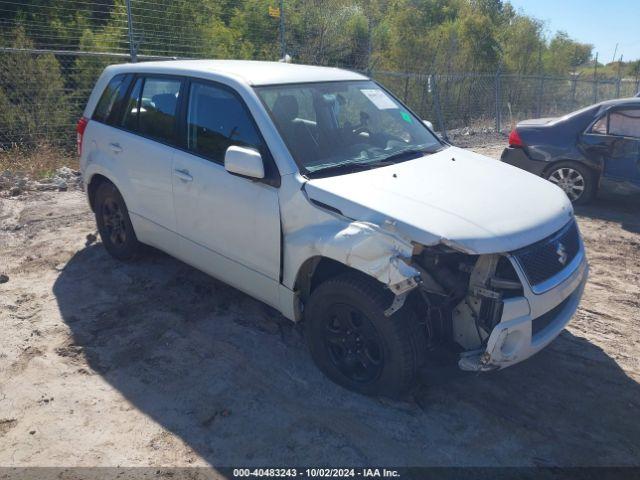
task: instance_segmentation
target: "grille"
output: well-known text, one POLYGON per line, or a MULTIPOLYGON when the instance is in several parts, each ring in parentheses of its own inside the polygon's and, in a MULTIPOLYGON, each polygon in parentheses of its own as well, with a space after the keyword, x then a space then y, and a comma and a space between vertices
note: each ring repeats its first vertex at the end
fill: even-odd
POLYGON ((512 253, 516 258, 521 266, 529 282, 533 286, 538 285, 561 271, 575 258, 579 251, 580 247, 579 232, 574 220, 562 229, 549 237, 529 246, 512 253), (564 263, 560 261, 561 257, 565 259, 564 263))
POLYGON ((548 312, 537 318, 533 319, 532 324, 532 335, 534 336, 538 334, 544 330, 556 319, 558 315, 566 305, 571 298, 571 295, 558 305, 548 312))

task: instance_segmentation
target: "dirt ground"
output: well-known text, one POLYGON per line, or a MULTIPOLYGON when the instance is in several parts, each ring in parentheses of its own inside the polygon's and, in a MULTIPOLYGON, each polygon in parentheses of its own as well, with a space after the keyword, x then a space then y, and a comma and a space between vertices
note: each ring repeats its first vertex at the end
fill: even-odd
MULTIPOLYGON (((10 277, 0 288, 0 466, 182 466, 279 465, 510 466, 640 465, 640 203, 626 199, 601 200, 577 212, 591 264, 591 275, 581 307, 570 325, 550 347, 521 365, 486 375, 425 371, 419 387, 403 401, 395 402, 354 395, 327 381, 312 364, 299 329, 270 308, 162 253, 150 251, 135 263, 122 264, 109 257, 95 237, 94 220, 81 191, 28 193, 0 199, 0 272, 10 277)), ((495 156, 503 147, 488 143, 477 150, 495 156)))

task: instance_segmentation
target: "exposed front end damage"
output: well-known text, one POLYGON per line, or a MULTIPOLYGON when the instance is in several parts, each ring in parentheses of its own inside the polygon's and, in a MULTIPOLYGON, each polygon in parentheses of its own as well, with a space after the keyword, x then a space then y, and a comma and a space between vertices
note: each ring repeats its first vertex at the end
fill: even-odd
MULTIPOLYGON (((542 293, 535 293, 529 284, 524 280, 523 296, 505 300, 501 320, 496 326, 489 337, 483 349, 468 353, 460 359, 459 365, 463 370, 482 371, 506 367, 524 360, 541 350, 557 337, 568 323, 577 309, 586 284, 589 269, 584 253, 580 252, 566 269, 567 274, 553 287, 542 293)), ((517 262, 510 258, 520 275, 524 276, 517 262)))
POLYGON ((496 325, 502 320, 504 300, 522 295, 523 287, 516 273, 507 258, 499 254, 477 255, 463 253, 442 245, 435 247, 422 247, 413 259, 421 273, 418 290, 425 309, 424 319, 429 346, 446 346, 459 352, 474 352, 484 347, 496 325))
MULTIPOLYGON (((465 254, 443 246, 421 247, 411 261, 421 273, 418 290, 424 305, 424 324, 429 346, 446 345, 459 353, 459 368, 471 371, 486 371, 504 368, 526 359, 548 345, 563 329, 576 311, 584 289, 588 273, 588 267, 577 229, 571 224, 560 232, 564 237, 556 236, 542 241, 523 252, 511 254, 495 254, 475 255, 465 254), (575 228, 575 251, 569 261, 543 282, 532 286, 526 270, 518 258, 530 258, 533 250, 557 248, 559 238, 567 244, 571 228, 575 228)), ((558 261, 554 255, 545 257, 539 252, 541 258, 558 261)))
POLYGON ((486 371, 498 369, 520 362, 543 348, 559 334, 569 321, 577 308, 586 282, 588 269, 582 244, 570 263, 547 282, 546 292, 530 285, 526 273, 513 254, 489 254, 477 255, 457 250, 444 243, 428 247, 414 244, 396 232, 392 224, 381 227, 365 222, 353 222, 333 233, 316 236, 315 248, 322 254, 363 272, 379 280, 394 293, 394 299, 385 313, 388 317, 404 306, 409 295, 417 298, 410 308, 417 308, 428 348, 436 350, 444 347, 459 354, 459 368, 471 371, 486 371))
POLYGON ((325 257, 375 278, 394 294, 385 312, 391 321, 394 313, 404 307, 415 309, 419 319, 419 330, 424 335, 426 348, 436 354, 444 350, 458 355, 458 365, 462 370, 485 371, 499 369, 522 361, 543 348, 559 334, 574 314, 581 297, 588 271, 583 245, 573 219, 553 235, 527 247, 507 253, 477 253, 471 248, 473 243, 427 235, 432 244, 415 243, 407 234, 406 230, 390 220, 358 221, 348 218, 339 211, 313 200, 314 212, 323 219, 315 225, 286 231, 285 263, 296 265, 295 271, 303 272, 291 283, 300 301, 295 318, 301 318, 305 300, 309 296, 299 284, 310 285, 299 278, 312 278, 316 267, 325 257), (535 261, 536 255, 549 259, 548 252, 534 249, 551 248, 551 259, 557 261, 556 248, 561 239, 573 253, 569 262, 540 284, 530 281, 522 262, 535 261), (308 268, 300 267, 303 259, 315 259, 308 268))

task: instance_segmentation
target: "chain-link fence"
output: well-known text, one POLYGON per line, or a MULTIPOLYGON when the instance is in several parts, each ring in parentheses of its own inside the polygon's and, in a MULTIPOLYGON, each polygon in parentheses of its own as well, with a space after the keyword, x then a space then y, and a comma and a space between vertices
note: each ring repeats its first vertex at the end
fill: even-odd
POLYGON ((322 15, 322 8, 310 9, 298 24, 286 25, 278 10, 276 15, 239 16, 228 23, 237 29, 215 23, 211 19, 224 19, 225 10, 219 10, 217 2, 205 2, 210 14, 200 16, 208 21, 202 25, 189 23, 194 16, 187 11, 194 3, 175 0, 72 0, 58 0, 55 6, 45 0, 23 3, 10 0, 0 0, 0 145, 33 145, 43 142, 72 147, 75 140, 74 128, 97 77, 106 65, 122 62, 177 58, 233 58, 278 59, 285 50, 298 62, 341 66, 363 71, 392 91, 425 119, 429 119, 445 134, 451 129, 467 127, 504 131, 522 118, 556 116, 605 99, 633 96, 639 89, 638 79, 606 79, 576 75, 561 78, 538 75, 517 75, 498 72, 488 74, 439 72, 417 73, 384 71, 373 68, 367 36, 363 35, 361 45, 346 45, 335 39, 349 11, 340 11, 334 16, 322 15), (60 28, 54 32, 51 21, 54 16, 60 28), (240 39, 237 34, 238 29, 248 33, 240 39), (293 30, 285 37, 286 28, 293 30))
POLYGON ((532 76, 515 75, 498 72, 494 74, 465 74, 430 75, 374 71, 371 76, 392 91, 424 118, 432 121, 437 128, 446 134, 447 130, 468 127, 504 131, 510 129, 517 121, 527 118, 559 116, 588 105, 613 98, 633 97, 638 91, 640 86, 635 79, 592 79, 582 78, 578 75, 566 77, 532 76))
MULTIPOLYGON (((72 147, 75 140, 75 126, 83 111, 94 84, 102 70, 110 64, 129 62, 130 58, 128 54, 90 52, 73 52, 54 50, 0 48, 0 146, 6 147, 11 145, 32 146, 43 143, 72 147)), ((159 59, 157 57, 143 56, 141 60, 159 59)))

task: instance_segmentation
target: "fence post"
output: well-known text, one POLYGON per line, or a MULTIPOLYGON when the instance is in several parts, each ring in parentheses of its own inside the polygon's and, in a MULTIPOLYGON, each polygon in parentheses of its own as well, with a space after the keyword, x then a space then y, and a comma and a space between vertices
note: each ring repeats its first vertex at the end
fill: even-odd
POLYGON ((570 109, 573 110, 576 108, 576 93, 578 77, 579 74, 575 74, 575 72, 574 72, 572 80, 571 97, 571 102, 570 109))
POLYGON ((444 119, 442 113, 440 102, 437 75, 432 75, 432 86, 434 94, 434 101, 436 112, 437 119, 440 130, 444 139, 448 141, 448 136, 446 130, 444 119))
POLYGON ((498 134, 501 130, 501 70, 499 65, 496 73, 495 80, 495 107, 496 111, 495 124, 496 131, 498 134))
POLYGON ((594 102, 592 103, 597 103, 598 99, 598 79, 597 75, 598 59, 598 53, 596 53, 596 55, 594 63, 594 72, 593 76, 594 80, 594 102))
POLYGON ((537 105, 537 116, 539 119, 542 115, 542 103, 544 88, 544 76, 543 74, 540 78, 540 82, 538 94, 537 105))
POLYGON ((132 19, 131 4, 131 0, 126 0, 127 19, 128 25, 128 36, 131 62, 134 63, 137 61, 137 57, 136 46, 134 41, 133 24, 132 19))
POLYGON ((281 54, 282 61, 286 61, 286 51, 285 28, 284 4, 284 0, 280 0, 280 6, 279 4, 280 14, 280 20, 279 24, 280 32, 281 54))

